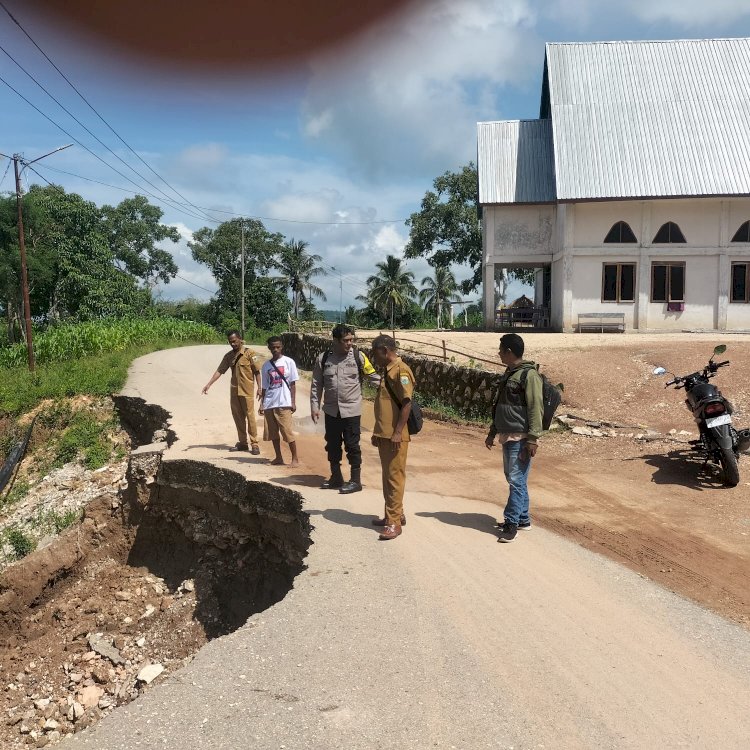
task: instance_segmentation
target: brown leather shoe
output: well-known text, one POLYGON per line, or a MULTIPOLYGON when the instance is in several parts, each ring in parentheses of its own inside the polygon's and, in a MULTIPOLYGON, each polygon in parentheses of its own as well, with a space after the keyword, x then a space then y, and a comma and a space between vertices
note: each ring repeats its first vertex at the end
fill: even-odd
MULTIPOLYGON (((384 527, 388 525, 386 518, 380 518, 378 519, 374 519, 371 521, 372 525, 379 527, 384 527)), ((405 515, 402 515, 400 521, 402 526, 406 526, 406 519, 405 515)))
POLYGON ((379 540, 390 540, 394 539, 399 536, 402 532, 402 527, 399 525, 385 525, 379 536, 379 540))
POLYGON ((260 450, 258 445, 253 445, 251 448, 251 454, 254 455, 260 455, 260 450))

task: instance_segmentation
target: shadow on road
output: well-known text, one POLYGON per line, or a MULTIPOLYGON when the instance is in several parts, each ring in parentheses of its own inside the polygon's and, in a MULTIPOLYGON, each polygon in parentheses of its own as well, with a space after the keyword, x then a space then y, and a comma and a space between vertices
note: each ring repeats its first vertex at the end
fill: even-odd
POLYGON ((447 511, 438 511, 436 512, 418 512, 414 515, 425 518, 433 518, 443 523, 456 526, 473 529, 495 535, 496 531, 495 527, 496 523, 496 519, 490 515, 478 513, 459 513, 447 511))
POLYGON ((318 474, 295 474, 276 477, 272 477, 270 481, 286 486, 291 486, 300 485, 308 487, 314 487, 319 488, 325 477, 318 474))
POLYGON ((705 465, 702 460, 697 460, 692 450, 678 449, 664 454, 654 454, 625 459, 629 461, 643 461, 657 470, 651 476, 651 482, 660 485, 677 485, 698 491, 720 488, 724 485, 717 466, 711 464, 705 465))
POLYGON ((318 510, 311 510, 307 511, 310 516, 320 516, 329 521, 343 525, 347 525, 356 528, 363 528, 374 529, 371 522, 375 516, 372 514, 363 514, 355 513, 342 509, 327 509, 322 511, 318 510))

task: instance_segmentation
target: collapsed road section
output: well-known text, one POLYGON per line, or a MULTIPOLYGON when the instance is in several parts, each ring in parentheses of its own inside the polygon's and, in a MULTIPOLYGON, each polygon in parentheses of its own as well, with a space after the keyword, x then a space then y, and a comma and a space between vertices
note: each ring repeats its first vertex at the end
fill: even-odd
POLYGON ((0 747, 42 747, 93 723, 116 707, 135 699, 145 686, 183 665, 209 640, 236 630, 252 615, 280 601, 292 587, 310 545, 310 524, 299 493, 287 488, 246 479, 238 473, 203 462, 184 460, 163 460, 162 451, 145 445, 130 454, 125 485, 115 500, 110 494, 93 500, 85 507, 81 523, 66 530, 56 541, 3 571, 0 581, 0 747))

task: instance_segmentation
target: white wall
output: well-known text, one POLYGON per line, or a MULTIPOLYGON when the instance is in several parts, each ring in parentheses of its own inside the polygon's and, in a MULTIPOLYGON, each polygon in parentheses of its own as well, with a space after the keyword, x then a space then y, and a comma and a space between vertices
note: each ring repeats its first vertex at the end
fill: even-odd
MULTIPOLYGON (((485 206, 483 215, 485 263, 532 266, 552 262, 551 322, 554 328, 572 330, 576 323, 578 313, 624 311, 628 329, 655 330, 705 328, 750 329, 750 304, 728 303, 731 261, 750 261, 750 243, 730 243, 731 238, 742 223, 750 219, 750 198, 706 198, 698 199, 635 201, 607 201, 571 204, 526 206, 485 206), (681 313, 667 312, 665 303, 651 303, 650 298, 651 263, 655 260, 684 260, 686 264, 685 310, 681 313), (605 303, 601 301, 602 267, 603 262, 636 262, 638 298, 635 303, 605 303), (603 244, 604 238, 614 223, 622 220, 628 223, 638 239, 636 244, 603 244), (685 244, 653 245, 652 239, 667 220, 677 223, 687 240, 685 244)), ((493 278, 489 268, 485 278, 493 278)), ((486 309, 490 307, 487 294, 486 309)))
POLYGON ((554 244, 555 218, 556 207, 552 205, 511 205, 507 206, 490 206, 483 209, 485 226, 489 234, 489 242, 487 248, 488 260, 495 263, 510 264, 514 262, 527 263, 537 261, 550 262, 554 244))
MULTIPOLYGON (((603 256, 597 257, 574 257, 573 262, 572 294, 573 298, 572 315, 572 326, 576 326, 579 314, 598 312, 607 313, 624 313, 626 329, 632 329, 636 327, 637 310, 637 301, 617 303, 601 301, 603 264, 612 260, 603 256)), ((637 262, 636 257, 631 258, 623 257, 617 259, 623 262, 637 262)))

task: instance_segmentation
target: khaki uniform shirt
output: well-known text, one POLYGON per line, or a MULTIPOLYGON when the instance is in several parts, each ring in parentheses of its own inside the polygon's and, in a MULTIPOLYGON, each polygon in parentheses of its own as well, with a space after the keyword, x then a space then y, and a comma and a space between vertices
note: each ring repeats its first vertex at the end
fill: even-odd
MULTIPOLYGON (((372 434, 376 437, 391 439, 400 415, 400 408, 394 401, 385 385, 386 378, 396 398, 402 403, 406 400, 412 400, 415 383, 412 371, 398 356, 387 368, 378 390, 375 401, 375 426, 372 434)), ((406 442, 410 441, 410 436, 406 425, 403 426, 402 441, 406 442)))
POLYGON ((238 396, 254 397, 255 373, 260 373, 261 357, 253 350, 246 347, 241 352, 229 351, 222 359, 217 371, 223 375, 231 367, 232 373, 230 387, 237 390, 238 396))
POLYGON ((311 412, 319 412, 321 399, 323 403, 323 412, 331 416, 344 418, 360 416, 362 411, 362 393, 359 370, 361 365, 363 378, 367 378, 368 382, 375 387, 379 386, 380 378, 364 352, 358 350, 360 365, 355 361, 354 350, 352 349, 344 356, 331 351, 326 356, 325 369, 322 365, 323 355, 318 356, 314 365, 310 392, 311 412))

